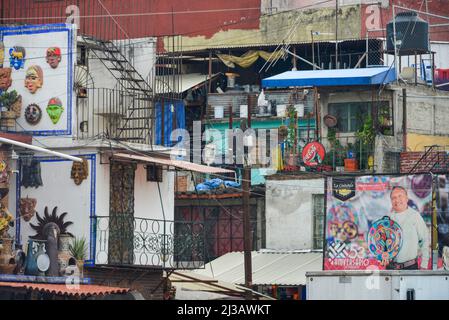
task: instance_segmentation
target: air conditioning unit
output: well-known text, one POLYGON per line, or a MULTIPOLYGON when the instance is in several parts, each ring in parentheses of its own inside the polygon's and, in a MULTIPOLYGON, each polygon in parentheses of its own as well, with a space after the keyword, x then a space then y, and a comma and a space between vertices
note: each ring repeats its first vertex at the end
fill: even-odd
POLYGON ((147 181, 152 182, 162 182, 163 180, 163 173, 162 166, 154 165, 149 165, 146 167, 147 175, 147 181))

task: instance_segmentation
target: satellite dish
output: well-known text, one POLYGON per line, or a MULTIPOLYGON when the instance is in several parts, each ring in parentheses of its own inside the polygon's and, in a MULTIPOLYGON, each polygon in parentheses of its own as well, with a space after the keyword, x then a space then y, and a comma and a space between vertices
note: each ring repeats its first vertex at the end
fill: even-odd
POLYGON ((37 256, 37 264, 38 270, 42 272, 46 272, 49 269, 50 265, 50 260, 48 255, 44 253, 37 256))

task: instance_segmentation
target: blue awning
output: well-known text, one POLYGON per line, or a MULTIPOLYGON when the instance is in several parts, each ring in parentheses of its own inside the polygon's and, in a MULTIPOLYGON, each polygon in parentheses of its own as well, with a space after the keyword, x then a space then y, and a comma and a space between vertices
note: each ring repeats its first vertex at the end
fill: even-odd
POLYGON ((314 87, 337 86, 354 86, 377 85, 390 83, 396 80, 395 68, 383 67, 374 67, 372 68, 346 69, 320 70, 306 71, 289 71, 262 80, 262 86, 265 88, 273 88, 277 87, 281 88, 297 86, 314 87))

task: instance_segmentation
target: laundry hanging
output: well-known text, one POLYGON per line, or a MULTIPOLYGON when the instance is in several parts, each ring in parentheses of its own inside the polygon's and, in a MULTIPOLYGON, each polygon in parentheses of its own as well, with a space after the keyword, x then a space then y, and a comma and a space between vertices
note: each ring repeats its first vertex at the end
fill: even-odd
POLYGON ((286 54, 282 51, 276 51, 272 53, 260 50, 251 50, 239 57, 233 55, 223 54, 217 54, 217 57, 227 66, 231 68, 235 68, 236 64, 243 68, 248 68, 257 61, 259 57, 260 57, 267 61, 270 61, 282 58, 286 54))

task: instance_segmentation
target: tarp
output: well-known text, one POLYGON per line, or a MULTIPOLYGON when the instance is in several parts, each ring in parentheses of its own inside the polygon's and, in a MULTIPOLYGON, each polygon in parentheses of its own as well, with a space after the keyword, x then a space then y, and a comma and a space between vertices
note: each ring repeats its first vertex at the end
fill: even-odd
POLYGON ((285 53, 282 51, 277 51, 273 53, 268 52, 260 50, 251 50, 240 56, 241 57, 225 54, 217 54, 217 57, 227 66, 231 68, 236 68, 235 63, 236 64, 243 68, 248 68, 257 61, 259 57, 263 58, 264 60, 269 61, 281 58, 285 53))
POLYGON ((374 67, 372 68, 348 69, 318 70, 308 71, 289 71, 262 80, 262 85, 264 88, 287 87, 294 87, 298 86, 309 87, 340 86, 374 85, 377 85, 390 83, 396 80, 395 68, 383 67, 374 67))
POLYGON ((173 130, 178 129, 185 129, 185 107, 182 101, 164 101, 164 140, 162 143, 162 103, 157 101, 156 106, 156 144, 159 145, 169 146, 170 147, 181 141, 181 137, 178 138, 178 141, 170 142, 170 136, 173 130), (174 117, 175 119, 175 127, 174 124, 174 117))

